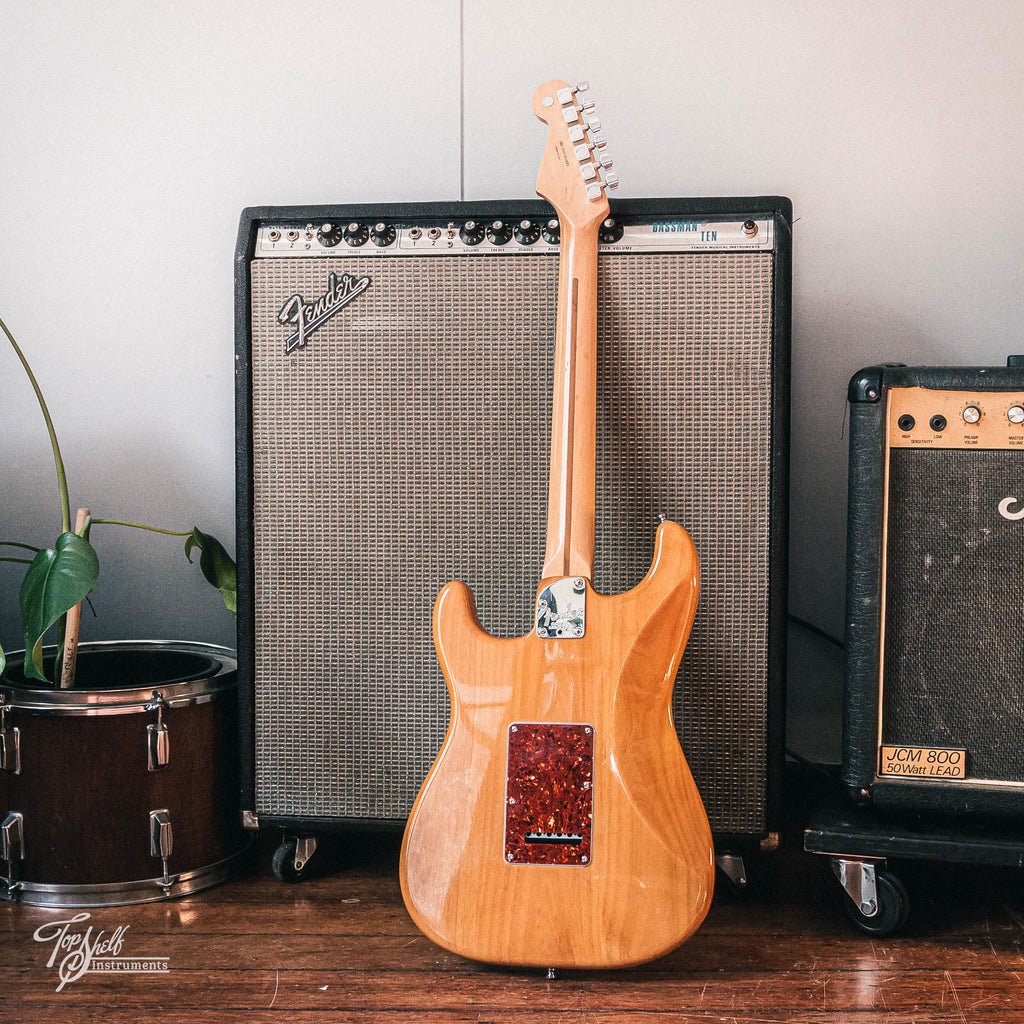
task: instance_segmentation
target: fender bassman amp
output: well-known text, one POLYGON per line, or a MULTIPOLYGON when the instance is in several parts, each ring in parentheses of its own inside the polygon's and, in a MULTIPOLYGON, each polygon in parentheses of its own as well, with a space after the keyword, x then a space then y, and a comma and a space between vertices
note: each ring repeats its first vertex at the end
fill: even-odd
POLYGON ((1024 708, 1024 366, 986 368, 873 367, 856 374, 850 382, 850 429, 846 691, 844 713, 843 780, 859 802, 955 814, 1013 812, 1024 810, 1024 741, 1020 723, 1024 708))
MULTIPOLYGON (((543 561, 559 225, 540 201, 251 209, 242 215, 237 256, 239 671, 243 680, 243 803, 250 825, 312 835, 352 823, 402 823, 445 735, 449 701, 431 642, 434 597, 449 579, 463 579, 477 596, 482 625, 491 634, 513 636, 530 631, 532 594, 543 561)), ((675 689, 675 722, 718 839, 760 842, 771 832, 780 771, 785 594, 791 209, 785 198, 717 200, 627 200, 614 203, 600 245, 596 588, 614 594, 639 582, 649 565, 659 512, 686 526, 703 561, 700 606, 675 689)))

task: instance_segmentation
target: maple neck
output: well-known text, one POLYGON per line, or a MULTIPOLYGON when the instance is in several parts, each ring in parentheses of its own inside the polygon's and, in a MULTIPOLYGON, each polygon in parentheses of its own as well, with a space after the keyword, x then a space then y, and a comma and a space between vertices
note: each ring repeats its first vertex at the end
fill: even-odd
POLYGON ((543 579, 573 575, 591 579, 595 544, 595 480, 597 357, 597 273, 599 230, 610 209, 604 191, 617 185, 600 126, 586 82, 573 87, 557 79, 539 86, 533 97, 533 112, 548 125, 548 137, 538 175, 537 192, 552 204, 560 220, 560 250, 555 347, 555 364, 547 535, 543 579))
POLYGON ((546 551, 542 577, 579 576, 591 579, 595 544, 595 485, 597 354, 597 265, 599 220, 579 226, 563 225, 561 233, 555 347, 555 364, 546 551))

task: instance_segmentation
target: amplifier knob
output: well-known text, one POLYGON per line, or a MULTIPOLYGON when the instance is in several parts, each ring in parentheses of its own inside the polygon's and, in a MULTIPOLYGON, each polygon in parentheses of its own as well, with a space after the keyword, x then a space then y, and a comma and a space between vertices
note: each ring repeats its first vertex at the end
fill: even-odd
POLYGON ((613 243, 618 241, 622 238, 624 231, 623 226, 617 222, 614 218, 610 217, 604 220, 601 225, 599 231, 599 241, 605 243, 613 243))
POLYGON ((1024 422, 1024 406, 1016 405, 1010 408, 1007 412, 1007 418, 1011 423, 1018 424, 1024 422))
POLYGON ((542 234, 545 241, 552 244, 558 244, 560 239, 560 226, 557 219, 551 219, 546 222, 542 231, 542 234))
POLYGON ((343 230, 340 225, 336 225, 331 223, 323 223, 317 232, 317 237, 320 243, 326 247, 333 247, 339 244, 343 236, 343 230))
POLYGON ((383 222, 377 222, 370 231, 370 239, 375 246, 382 247, 389 245, 395 240, 396 234, 396 230, 394 226, 383 222))
POLYGON ((366 226, 357 222, 351 222, 344 230, 343 237, 347 244, 351 246, 356 247, 364 245, 368 239, 369 233, 366 226))
POLYGON ((485 229, 483 225, 473 220, 469 220, 464 223, 459 232, 459 237, 466 245, 475 246, 482 242, 485 236, 485 229))
POLYGON ((979 408, 975 406, 968 406, 963 410, 962 417, 965 422, 969 424, 974 424, 980 421, 981 416, 981 412, 979 408))
POLYGON ((495 220, 486 228, 486 236, 489 242, 495 245, 504 245, 511 239, 513 230, 512 225, 500 220, 495 220))
POLYGON ((539 225, 528 219, 524 219, 517 224, 514 230, 514 236, 517 242, 524 245, 531 245, 535 243, 540 236, 541 230, 539 225))

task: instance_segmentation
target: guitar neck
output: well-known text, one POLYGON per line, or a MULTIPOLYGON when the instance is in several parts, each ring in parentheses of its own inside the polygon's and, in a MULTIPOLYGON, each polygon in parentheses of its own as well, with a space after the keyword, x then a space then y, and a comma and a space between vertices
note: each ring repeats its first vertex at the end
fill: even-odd
POLYGON ((572 575, 591 579, 595 544, 595 485, 597 349, 597 264, 599 220, 578 226, 564 225, 562 230, 559 269, 548 515, 544 578, 572 575))
POLYGON ((591 579, 595 541, 595 506, 597 275, 599 229, 610 211, 604 189, 614 187, 618 180, 606 169, 611 166, 586 82, 574 88, 557 79, 538 87, 533 99, 533 110, 550 129, 538 176, 537 192, 551 203, 560 218, 560 246, 555 355, 555 372, 546 549, 543 579, 573 575, 591 579))

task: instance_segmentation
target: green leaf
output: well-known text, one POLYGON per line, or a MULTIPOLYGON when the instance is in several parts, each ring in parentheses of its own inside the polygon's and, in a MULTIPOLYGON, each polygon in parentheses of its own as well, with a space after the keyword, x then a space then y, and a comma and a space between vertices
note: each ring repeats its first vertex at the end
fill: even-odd
POLYGON ((24 667, 26 677, 46 681, 42 661, 42 642, 44 634, 71 608, 84 599, 95 585, 99 571, 99 562, 95 551, 88 541, 74 533, 66 532, 60 535, 53 549, 42 549, 36 554, 27 571, 20 593, 26 652, 30 652, 24 667))
POLYGON ((201 550, 200 567, 204 577, 220 592, 225 605, 233 614, 237 613, 237 599, 236 566, 221 543, 210 535, 202 533, 198 528, 194 528, 185 543, 185 555, 191 563, 191 551, 197 547, 201 550))

